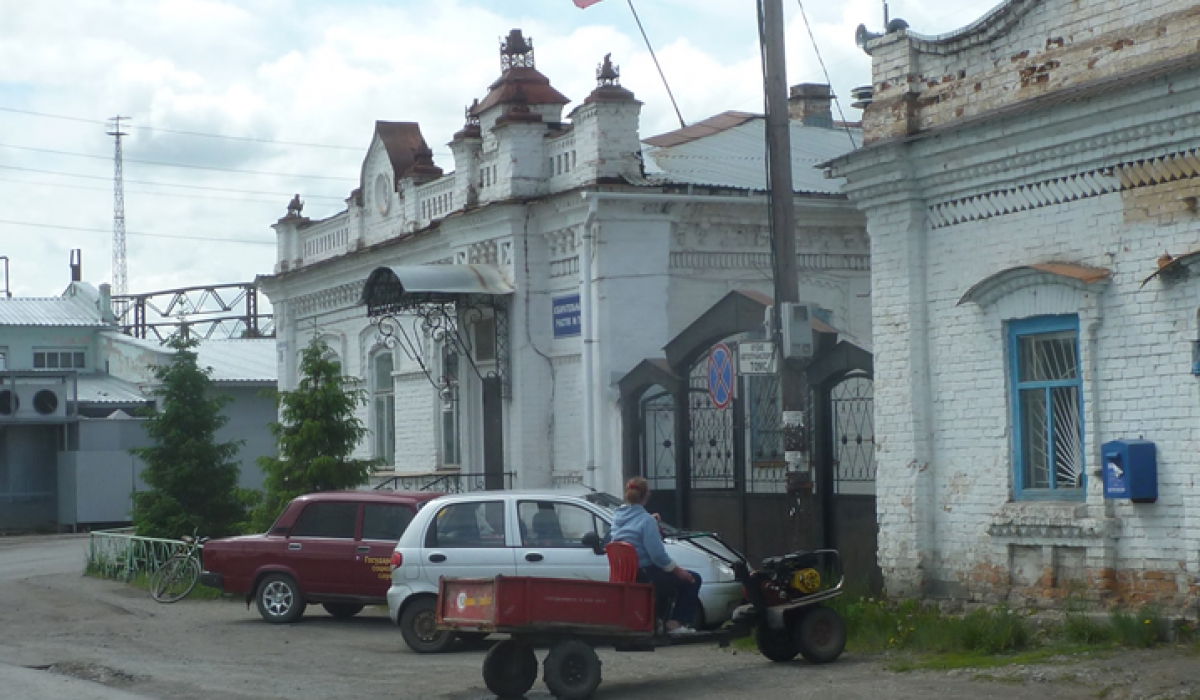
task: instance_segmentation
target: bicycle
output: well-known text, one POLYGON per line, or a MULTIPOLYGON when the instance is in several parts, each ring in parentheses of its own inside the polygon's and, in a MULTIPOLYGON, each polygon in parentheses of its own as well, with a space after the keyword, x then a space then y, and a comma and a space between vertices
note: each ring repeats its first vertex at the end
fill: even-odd
POLYGON ((195 587, 201 574, 200 554, 204 544, 209 538, 183 535, 181 539, 185 544, 185 548, 171 556, 166 562, 155 571, 150 581, 150 593, 154 600, 161 603, 174 603, 186 597, 195 587))

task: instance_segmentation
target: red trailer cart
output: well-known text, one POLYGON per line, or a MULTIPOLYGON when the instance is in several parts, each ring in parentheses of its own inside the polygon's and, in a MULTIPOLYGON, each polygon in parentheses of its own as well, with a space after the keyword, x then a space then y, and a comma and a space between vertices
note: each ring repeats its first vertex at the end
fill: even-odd
MULTIPOLYGON (((493 646, 484 659, 483 676, 488 689, 502 698, 521 696, 531 688, 539 675, 534 646, 550 647, 544 663, 544 682, 559 700, 583 700, 591 696, 601 681, 600 662, 594 648, 608 645, 619 651, 651 651, 662 646, 716 642, 725 647, 732 638, 754 634, 761 652, 772 661, 785 661, 801 654, 816 664, 836 660, 845 645, 845 626, 836 612, 819 604, 842 593, 836 551, 826 550, 768 559, 759 571, 750 572, 744 558, 731 563, 746 586, 749 602, 735 611, 733 622, 718 630, 678 636, 656 633, 655 588, 645 583, 500 576, 482 579, 443 578, 439 584, 437 623, 440 628, 464 632, 509 634, 509 638, 493 646)), ((694 537, 713 537, 707 533, 696 533, 694 537)))

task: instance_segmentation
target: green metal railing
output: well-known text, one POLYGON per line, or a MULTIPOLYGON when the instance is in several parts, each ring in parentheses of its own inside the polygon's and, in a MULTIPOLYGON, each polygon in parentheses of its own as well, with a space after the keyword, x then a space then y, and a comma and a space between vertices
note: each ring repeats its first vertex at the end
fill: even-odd
POLYGON ((101 577, 124 581, 132 580, 140 573, 152 573, 174 554, 183 550, 187 545, 182 541, 135 536, 133 527, 120 529, 93 531, 90 536, 87 560, 87 571, 101 577))

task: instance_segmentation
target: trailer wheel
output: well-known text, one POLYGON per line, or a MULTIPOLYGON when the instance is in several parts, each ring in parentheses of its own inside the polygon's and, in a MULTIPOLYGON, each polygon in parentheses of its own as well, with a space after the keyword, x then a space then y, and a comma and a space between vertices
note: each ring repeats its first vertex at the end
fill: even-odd
POLYGON ((793 638, 791 625, 781 630, 774 630, 767 626, 763 621, 755 628, 755 638, 759 651, 768 659, 775 662, 784 662, 792 660, 800 652, 793 638))
POLYGON ((553 695, 561 700, 584 700, 590 697, 601 682, 601 663, 592 646, 580 639, 568 639, 555 644, 544 661, 544 681, 553 695))
POLYGON ((531 689, 537 678, 538 672, 537 660, 533 649, 527 644, 514 640, 505 640, 498 643, 487 652, 483 665, 483 676, 486 687, 500 698, 519 698, 531 689))
POLYGON ((818 664, 829 663, 837 659, 845 648, 847 633, 844 620, 835 610, 817 605, 805 613, 795 627, 795 643, 803 657, 811 663, 818 664))

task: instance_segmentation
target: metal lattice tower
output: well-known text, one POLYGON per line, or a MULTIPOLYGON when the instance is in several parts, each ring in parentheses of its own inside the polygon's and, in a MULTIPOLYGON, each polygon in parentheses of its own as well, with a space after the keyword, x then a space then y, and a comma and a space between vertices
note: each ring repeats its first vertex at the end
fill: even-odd
POLYGON ((114 128, 106 134, 115 137, 114 206, 112 256, 112 295, 124 295, 128 293, 127 286, 126 234, 125 223, 123 184, 122 143, 120 138, 127 134, 121 131, 121 120, 126 118, 119 115, 111 119, 114 128))

